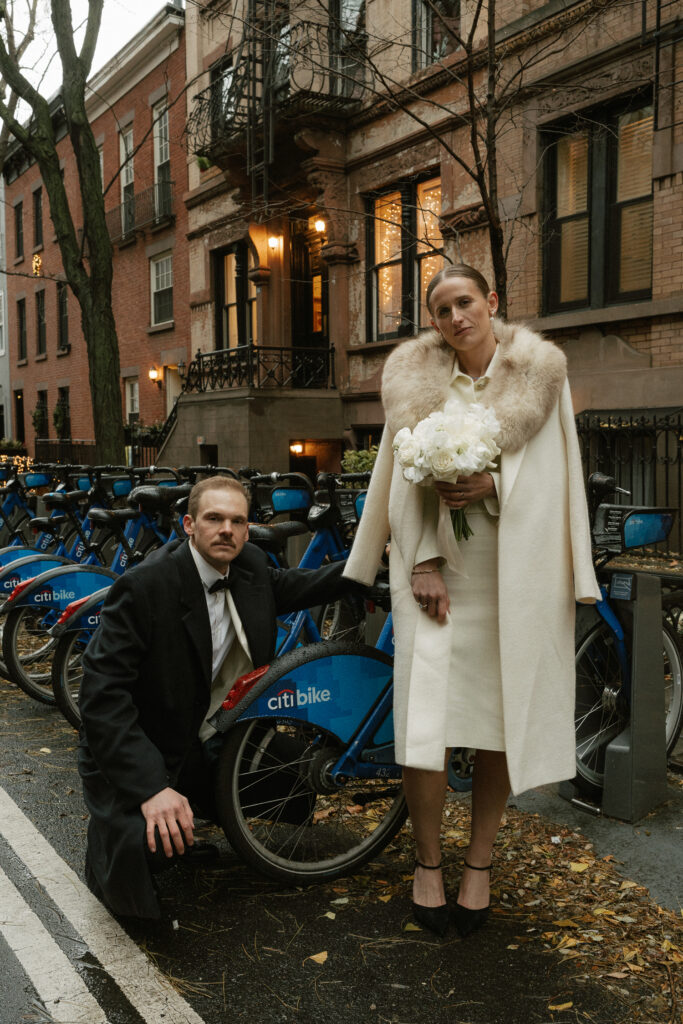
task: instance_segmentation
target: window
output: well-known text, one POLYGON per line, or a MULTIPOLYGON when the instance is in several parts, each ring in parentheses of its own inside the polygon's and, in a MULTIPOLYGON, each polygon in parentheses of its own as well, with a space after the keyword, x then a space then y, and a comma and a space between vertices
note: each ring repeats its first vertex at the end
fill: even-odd
POLYGON ((15 227, 15 258, 18 260, 24 258, 23 212, 23 202, 19 201, 14 207, 15 227))
POLYGON ((334 73, 331 77, 331 92, 336 95, 347 96, 355 95, 358 84, 362 82, 364 69, 364 57, 367 51, 367 38, 365 32, 365 0, 330 0, 330 21, 329 48, 331 69, 334 73))
POLYGON ((544 296, 546 311, 553 312, 582 307, 598 308, 607 304, 650 298, 652 285, 652 176, 653 110, 641 102, 628 108, 622 107, 564 124, 547 132, 545 138, 545 169, 548 204, 544 242, 544 296))
POLYGON ((59 281, 57 285, 58 330, 58 351, 68 350, 69 346, 68 305, 68 283, 59 281))
POLYGON ((18 361, 25 361, 27 358, 27 344, 26 321, 26 300, 23 298, 17 300, 17 319, 18 361))
POLYGON ((369 201, 369 236, 367 246, 369 265, 368 284, 369 340, 382 340, 415 333, 418 329, 429 326, 430 319, 425 300, 427 284, 444 264, 442 252, 443 242, 439 227, 439 216, 441 208, 441 183, 438 177, 418 183, 406 183, 369 201))
POLYGON ((124 387, 125 401, 126 417, 129 424, 135 423, 139 418, 139 377, 129 377, 124 379, 124 387))
POLYGON ((211 127, 213 140, 218 141, 235 115, 235 93, 231 89, 234 72, 231 57, 225 57, 210 69, 211 105, 211 127))
POLYGON ((36 321, 36 355, 45 355, 47 350, 46 343, 45 295, 45 290, 40 290, 35 293, 36 321))
POLYGON ((216 348, 234 348, 235 346, 257 344, 257 296, 255 283, 248 278, 249 270, 255 266, 253 250, 247 241, 240 241, 227 250, 216 255, 217 320, 216 327, 216 348))
POLYGON ((43 222, 42 199, 42 187, 38 187, 32 194, 33 202, 33 222, 34 232, 33 241, 36 248, 43 245, 43 222))
MULTIPOLYGON (((5 340, 4 307, 4 292, 0 291, 0 356, 5 356, 5 340)), ((0 436, 4 436, 4 434, 0 434, 0 436)))
POLYGON ((173 321, 173 280, 172 255, 168 254, 151 260, 152 321, 152 326, 173 321))
POLYGON ((155 194, 155 211, 157 219, 171 214, 171 185, 170 162, 169 123, 169 111, 165 100, 153 108, 154 132, 154 172, 155 194))
POLYGON ((460 31, 460 0, 412 0, 413 8, 413 71, 433 65, 457 48, 457 44, 453 34, 460 31))
POLYGON ((135 224, 134 170, 133 143, 133 128, 121 132, 120 137, 121 193, 122 234, 126 235, 133 231, 135 224))

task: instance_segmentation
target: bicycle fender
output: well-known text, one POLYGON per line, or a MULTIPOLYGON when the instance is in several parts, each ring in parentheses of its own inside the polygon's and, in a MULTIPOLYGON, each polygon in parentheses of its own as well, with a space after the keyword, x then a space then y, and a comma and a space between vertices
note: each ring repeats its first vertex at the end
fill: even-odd
MULTIPOLYGON (((229 711, 222 707, 210 718, 210 724, 220 732, 226 732, 233 724, 255 718, 271 717, 283 721, 308 721, 334 735, 343 743, 348 743, 366 717, 370 708, 393 681, 393 661, 391 657, 369 646, 353 644, 346 641, 324 641, 319 643, 299 648, 274 660, 269 669, 237 705, 229 711)), ((393 719, 389 713, 373 738, 377 744, 393 741, 393 719)))
POLYGON ((21 546, 10 546, 0 549, 0 566, 3 567, 21 558, 28 557, 32 555, 40 555, 45 554, 34 547, 23 545, 21 546))
POLYGON ((63 622, 58 622, 48 630, 52 637, 59 637, 68 632, 76 632, 85 631, 90 637, 99 624, 102 605, 110 587, 109 583, 81 601, 78 611, 63 622))
POLYGON ((19 559, 3 568, 0 572, 0 599, 9 597, 16 586, 25 581, 54 568, 61 568, 66 565, 72 565, 71 560, 63 556, 34 554, 19 559))
POLYGON ((63 611, 69 603, 80 598, 91 595, 102 588, 103 584, 118 578, 116 574, 105 567, 76 565, 71 564, 50 569, 33 579, 14 600, 10 597, 2 609, 7 612, 16 607, 24 606, 49 607, 63 611))

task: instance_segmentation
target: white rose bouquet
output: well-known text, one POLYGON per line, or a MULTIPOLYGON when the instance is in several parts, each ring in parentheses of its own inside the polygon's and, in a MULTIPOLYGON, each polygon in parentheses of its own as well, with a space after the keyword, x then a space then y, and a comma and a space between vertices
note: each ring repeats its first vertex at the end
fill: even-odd
MULTIPOLYGON (((459 476, 467 476, 493 468, 500 449, 497 442, 500 434, 500 426, 493 410, 477 402, 465 406, 455 399, 449 399, 441 411, 434 412, 418 423, 413 430, 403 428, 394 436, 393 449, 406 479, 412 483, 428 485, 437 480, 455 483, 459 476)), ((473 534, 463 510, 450 510, 456 540, 467 539, 473 534)))

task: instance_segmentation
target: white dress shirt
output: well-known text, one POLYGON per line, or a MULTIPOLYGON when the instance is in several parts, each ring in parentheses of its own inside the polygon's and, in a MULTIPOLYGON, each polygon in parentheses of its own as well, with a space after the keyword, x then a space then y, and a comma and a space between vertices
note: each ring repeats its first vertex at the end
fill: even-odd
POLYGON ((204 558, 190 539, 189 547, 203 585, 211 627, 212 645, 212 682, 215 678, 235 638, 235 629, 226 598, 226 590, 220 590, 214 593, 209 593, 209 588, 219 579, 228 578, 230 568, 224 577, 204 558))

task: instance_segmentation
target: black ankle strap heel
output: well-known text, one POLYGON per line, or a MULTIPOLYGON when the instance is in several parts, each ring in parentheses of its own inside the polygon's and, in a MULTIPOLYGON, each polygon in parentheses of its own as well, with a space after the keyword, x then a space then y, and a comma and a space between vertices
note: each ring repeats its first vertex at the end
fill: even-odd
MULTIPOLYGON (((448 928, 450 913, 447 903, 437 907, 426 907, 412 902, 413 915, 417 923, 443 938, 448 928)), ((414 867, 429 870, 440 870, 441 862, 436 865, 426 865, 415 858, 414 867)))

